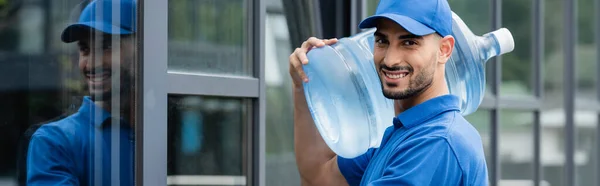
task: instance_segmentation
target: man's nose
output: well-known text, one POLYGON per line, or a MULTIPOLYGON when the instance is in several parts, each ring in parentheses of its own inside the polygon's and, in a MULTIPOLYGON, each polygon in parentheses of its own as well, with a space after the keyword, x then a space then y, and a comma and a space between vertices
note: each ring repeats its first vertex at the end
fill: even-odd
POLYGON ((394 51, 393 49, 388 49, 385 54, 384 59, 383 61, 386 66, 394 66, 399 64, 402 63, 403 58, 403 54, 402 53, 398 51, 394 51))

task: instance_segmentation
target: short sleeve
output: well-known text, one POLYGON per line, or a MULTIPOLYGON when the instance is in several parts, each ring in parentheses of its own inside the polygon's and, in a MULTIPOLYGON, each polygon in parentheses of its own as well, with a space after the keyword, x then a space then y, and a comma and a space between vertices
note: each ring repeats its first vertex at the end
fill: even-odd
POLYGON ((337 161, 339 169, 342 174, 350 186, 359 185, 361 181, 362 177, 367 166, 374 153, 375 149, 369 149, 367 152, 361 155, 354 158, 349 159, 337 156, 337 161))
POLYGON ((29 146, 27 158, 27 185, 79 185, 78 180, 75 174, 74 166, 66 151, 65 144, 61 142, 59 137, 47 132, 46 128, 42 127, 32 136, 29 146))
POLYGON ((416 186, 461 185, 462 179, 462 170, 454 152, 445 138, 441 137, 427 137, 425 138, 419 138, 408 141, 396 148, 389 162, 386 166, 382 177, 369 183, 369 186, 393 185, 416 186))

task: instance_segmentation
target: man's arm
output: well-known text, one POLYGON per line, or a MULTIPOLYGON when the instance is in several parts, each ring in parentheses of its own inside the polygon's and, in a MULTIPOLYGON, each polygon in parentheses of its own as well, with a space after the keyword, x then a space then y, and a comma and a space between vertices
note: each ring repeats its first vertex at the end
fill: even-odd
POLYGON ((309 111, 302 89, 294 88, 294 138, 296 158, 297 165, 303 182, 309 185, 347 185, 346 181, 342 175, 338 167, 336 154, 326 145, 315 126, 309 111))
POLYGON ((79 185, 78 179, 75 175, 74 165, 64 146, 66 144, 60 144, 60 139, 55 136, 47 135, 46 131, 42 131, 42 127, 32 136, 27 157, 27 185, 42 185, 46 186, 53 185, 79 185))
POLYGON ((318 132, 316 128, 306 102, 302 84, 303 81, 307 82, 308 80, 302 69, 302 65, 307 64, 309 59, 305 55, 312 47, 320 47, 334 43, 338 40, 322 40, 312 37, 302 44, 301 48, 297 48, 290 57, 290 64, 289 71, 293 80, 294 110, 294 139, 296 159, 297 164, 303 185, 347 185, 346 181, 338 168, 336 154, 330 150, 318 132))

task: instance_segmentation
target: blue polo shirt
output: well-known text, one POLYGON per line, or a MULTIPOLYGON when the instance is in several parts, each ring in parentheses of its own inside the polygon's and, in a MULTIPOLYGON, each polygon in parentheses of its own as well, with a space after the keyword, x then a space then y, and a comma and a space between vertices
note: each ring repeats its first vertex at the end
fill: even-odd
POLYGON ((119 185, 126 186, 133 185, 134 177, 134 148, 133 131, 129 125, 122 120, 118 123, 111 123, 110 113, 97 106, 89 97, 85 97, 81 106, 77 113, 58 121, 42 125, 32 136, 29 146, 27 161, 27 185, 42 185, 46 186, 55 185, 119 185))
POLYGON ((476 129, 462 117, 459 111, 459 98, 452 95, 444 95, 429 100, 413 107, 403 112, 393 119, 393 125, 386 129, 382 142, 379 148, 370 149, 364 154, 355 158, 347 159, 338 156, 338 165, 341 172, 350 185, 399 185, 440 186, 444 185, 461 186, 471 185, 476 186, 488 186, 488 176, 485 158, 480 136, 476 129))

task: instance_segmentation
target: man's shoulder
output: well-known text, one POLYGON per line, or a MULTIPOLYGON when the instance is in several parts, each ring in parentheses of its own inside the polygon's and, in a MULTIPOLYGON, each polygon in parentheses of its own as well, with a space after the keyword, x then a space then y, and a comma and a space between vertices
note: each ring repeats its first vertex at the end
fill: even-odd
POLYGON ((445 116, 436 118, 421 126, 418 129, 414 130, 413 139, 418 140, 429 140, 446 141, 446 145, 453 151, 455 156, 461 164, 466 164, 466 161, 475 161, 479 162, 483 161, 485 157, 483 149, 482 140, 480 135, 476 128, 469 122, 458 112, 449 112, 444 114, 445 116))
POLYGON ((472 150, 482 150, 482 140, 478 130, 469 122, 461 115, 458 112, 450 126, 449 124, 448 131, 446 136, 451 146, 458 148, 466 148, 472 150))
POLYGON ((454 155, 464 173, 470 175, 466 177, 481 174, 481 171, 486 172, 486 163, 481 136, 475 127, 463 117, 460 113, 456 113, 453 122, 449 126, 448 131, 445 137, 449 146, 454 153, 454 155))
POLYGON ((456 142, 464 142, 481 141, 481 138, 477 129, 458 112, 446 112, 422 125, 418 130, 427 132, 421 134, 425 137, 429 137, 438 136, 447 139, 452 146, 456 142))
POLYGON ((32 135, 32 138, 39 137, 45 138, 46 137, 52 138, 58 141, 61 137, 68 138, 63 140, 68 140, 69 136, 73 136, 77 134, 81 127, 82 127, 81 122, 76 119, 76 113, 71 115, 66 115, 60 116, 52 120, 34 125, 33 124, 32 128, 36 128, 32 135))

